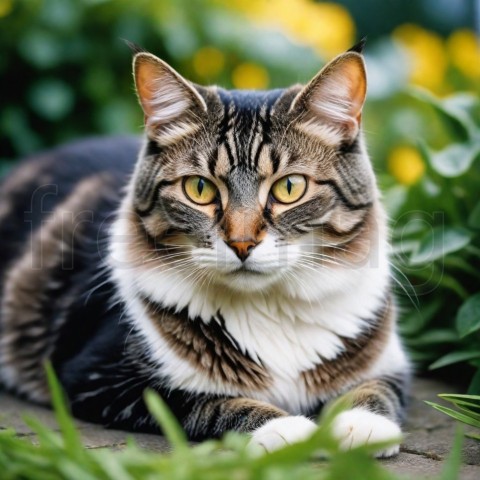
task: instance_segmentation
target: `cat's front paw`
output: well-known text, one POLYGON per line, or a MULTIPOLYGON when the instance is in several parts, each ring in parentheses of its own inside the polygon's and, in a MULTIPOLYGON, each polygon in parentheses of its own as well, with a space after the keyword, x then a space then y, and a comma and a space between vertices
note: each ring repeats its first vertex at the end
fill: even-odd
POLYGON ((347 450, 362 445, 384 442, 396 439, 397 443, 375 453, 376 458, 387 458, 398 454, 401 440, 401 430, 399 426, 391 420, 379 414, 374 413, 362 408, 353 408, 353 409, 342 412, 335 419, 332 426, 333 436, 340 441, 340 445, 342 449, 347 450))
POLYGON ((252 432, 252 438, 250 442, 250 446, 253 451, 259 452, 263 451, 270 452, 281 448, 289 444, 305 440, 311 436, 318 426, 312 421, 302 416, 288 416, 286 417, 276 418, 269 421, 261 427, 252 432))

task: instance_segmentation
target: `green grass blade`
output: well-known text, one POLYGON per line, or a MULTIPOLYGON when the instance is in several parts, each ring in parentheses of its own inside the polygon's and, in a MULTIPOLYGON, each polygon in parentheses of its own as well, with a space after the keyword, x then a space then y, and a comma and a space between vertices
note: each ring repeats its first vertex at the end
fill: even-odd
POLYGON ((65 448, 71 453, 75 455, 83 455, 83 444, 73 420, 67 407, 67 400, 61 388, 55 373, 51 364, 48 361, 45 365, 48 383, 49 385, 54 412, 65 443, 65 448))
POLYGON ((396 475, 388 471, 378 462, 373 459, 361 449, 354 449, 339 454, 332 458, 328 470, 328 475, 325 479, 332 480, 393 480, 398 478, 396 475))
POLYGON ((444 394, 439 394, 438 396, 446 401, 447 401, 457 406, 470 407, 469 410, 473 412, 475 410, 480 410, 480 404, 471 402, 471 401, 456 398, 452 398, 442 395, 444 394))
POLYGON ((95 458, 98 465, 105 473, 105 478, 113 478, 116 480, 135 480, 132 476, 118 460, 109 450, 104 452, 96 452, 99 453, 95 458))
POLYGON ((36 434, 40 442, 40 444, 44 444, 54 448, 63 449, 63 441, 59 433, 52 430, 45 426, 41 422, 34 418, 27 416, 23 417, 24 423, 36 434))
POLYGON ((353 396, 347 393, 338 398, 333 401, 326 404, 322 411, 320 418, 320 424, 329 431, 337 415, 344 411, 352 408, 353 404, 353 396))
POLYGON ((455 437, 452 449, 443 467, 441 475, 439 480, 455 480, 459 478, 459 474, 462 461, 463 430, 464 428, 458 427, 456 431, 455 437))
POLYGON ((466 408, 460 405, 456 405, 458 410, 467 415, 471 418, 479 421, 480 423, 480 413, 475 412, 468 408, 466 408))
POLYGON ((480 413, 480 403, 476 403, 468 400, 464 400, 464 398, 468 397, 473 395, 451 395, 442 393, 438 395, 441 399, 453 404, 460 408, 460 406, 465 407, 470 407, 466 409, 474 413, 480 413))
POLYGON ((305 462, 312 458, 317 451, 326 449, 325 439, 318 441, 318 437, 315 433, 309 439, 286 446, 282 448, 253 459, 252 461, 256 467, 265 467, 271 464, 279 466, 295 465, 301 462, 305 462))
POLYGON ((458 399, 473 400, 478 402, 477 406, 480 407, 480 395, 459 394, 439 394, 438 396, 445 399, 458 399))
POLYGON ((144 396, 147 407, 160 426, 164 434, 172 446, 173 450, 188 450, 188 444, 187 437, 184 431, 161 397, 158 394, 151 390, 146 390, 144 396))
MULTIPOLYGON (((100 480, 98 476, 94 474, 87 470, 86 465, 78 461, 68 458, 61 458, 58 462, 57 467, 60 474, 66 479, 96 480, 100 480)), ((111 477, 112 479, 115 477, 111 477)))
POLYGON ((464 414, 450 408, 439 405, 432 402, 426 401, 425 403, 429 405, 439 411, 461 422, 474 427, 480 428, 480 422, 464 414))

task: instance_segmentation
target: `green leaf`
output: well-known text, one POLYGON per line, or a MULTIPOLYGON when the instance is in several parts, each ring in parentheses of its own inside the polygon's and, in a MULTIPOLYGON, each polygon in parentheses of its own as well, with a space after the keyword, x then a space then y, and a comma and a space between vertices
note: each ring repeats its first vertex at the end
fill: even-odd
POLYGON ((418 333, 428 324, 432 321, 444 304, 444 298, 437 297, 428 302, 422 302, 422 309, 411 308, 409 312, 401 316, 401 321, 400 326, 402 334, 407 336, 414 335, 418 338, 418 333))
POLYGON ((452 403, 456 404, 460 404, 468 406, 471 406, 475 408, 480 408, 480 395, 460 394, 439 394, 438 396, 443 399, 452 403))
POLYGON ((470 231, 461 227, 453 227, 437 226, 432 229, 422 238, 416 251, 410 256, 410 264, 415 265, 432 262, 448 254, 462 249, 470 243, 472 236, 470 231))
POLYGON ((477 420, 480 422, 480 413, 478 413, 469 408, 468 408, 457 403, 456 406, 459 411, 467 415, 472 419, 477 420))
POLYGON ((474 208, 470 214, 470 215, 468 219, 468 225, 472 228, 476 229, 480 229, 480 201, 474 208))
POLYGON ((49 444, 54 446, 57 448, 62 448, 63 444, 63 440, 59 434, 49 429, 40 422, 35 418, 27 416, 21 418, 27 426, 36 434, 41 444, 49 444))
POLYGON ((463 338, 479 330, 480 330, 480 292, 479 292, 469 298, 463 303, 458 312, 456 318, 456 328, 461 338, 463 338))
POLYGON ((171 411, 161 397, 151 390, 146 390, 144 395, 146 404, 150 412, 158 422, 162 430, 174 449, 183 450, 188 450, 188 445, 187 438, 185 433, 171 411))
POLYGON ((425 403, 431 406, 437 410, 447 415, 456 420, 471 426, 478 428, 480 428, 480 421, 473 419, 467 415, 447 407, 437 404, 433 402, 425 401, 425 403))
POLYGON ((406 340, 410 347, 414 346, 418 347, 423 346, 429 346, 455 342, 458 338, 456 331, 452 329, 431 329, 433 330, 428 330, 420 335, 417 335, 411 338, 406 340))
POLYGON ((478 351, 458 351, 452 352, 442 357, 430 365, 428 369, 432 370, 440 368, 457 363, 466 361, 478 358, 480 358, 480 350, 478 351))
POLYGON ((438 113, 440 117, 449 128, 454 136, 463 141, 467 140, 474 129, 474 126, 467 114, 463 111, 452 106, 452 102, 446 102, 434 97, 429 91, 419 88, 412 88, 409 93, 413 97, 432 106, 434 110, 438 113))
POLYGON ((133 480, 134 477, 131 476, 124 467, 115 457, 111 456, 98 456, 97 459, 98 464, 100 465, 107 476, 111 478, 115 478, 117 480, 133 480))
POLYGON ((73 454, 82 454, 83 450, 83 445, 77 429, 67 408, 67 402, 63 392, 57 379, 56 375, 50 362, 46 362, 45 366, 47 377, 49 387, 56 418, 60 428, 65 444, 65 448, 73 454))
POLYGON ((459 427, 456 431, 455 436, 454 443, 450 453, 443 467, 441 475, 439 480, 451 480, 459 478, 460 468, 462 464, 462 457, 463 435, 463 428, 459 427))
POLYGON ((457 93, 448 97, 442 99, 441 101, 444 107, 450 112, 455 112, 459 116, 466 119, 465 114, 472 114, 480 106, 478 96, 472 93, 462 92, 464 93, 457 93))
POLYGON ((471 381, 467 393, 472 395, 479 396, 480 398, 480 368, 478 368, 471 381))
POLYGON ((480 153, 480 146, 477 144, 452 144, 442 150, 437 152, 429 152, 429 160, 430 164, 435 171, 444 177, 451 178, 457 177, 467 172, 480 153))

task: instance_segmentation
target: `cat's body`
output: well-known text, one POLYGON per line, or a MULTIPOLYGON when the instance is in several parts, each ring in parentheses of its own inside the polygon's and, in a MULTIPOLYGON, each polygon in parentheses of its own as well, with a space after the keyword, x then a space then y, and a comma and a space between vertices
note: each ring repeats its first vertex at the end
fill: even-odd
MULTIPOLYGON (((135 67, 137 89, 146 116, 147 136, 137 162, 138 140, 121 138, 81 142, 23 163, 0 186, 1 297, 0 324, 0 380, 11 390, 34 401, 48 402, 43 362, 50 358, 69 397, 75 415, 114 427, 151 431, 157 429, 143 403, 142 393, 147 386, 160 392, 193 440, 220 435, 228 429, 254 432, 253 439, 268 449, 306 437, 316 426, 306 418, 316 416, 325 402, 351 390, 355 407, 339 416, 334 429, 345 446, 397 436, 409 370, 395 328, 395 311, 390 291, 386 226, 373 175, 358 128, 365 93, 363 66, 359 53, 348 52, 333 62, 303 90, 299 87, 267 92, 234 92, 193 86, 150 54, 137 53, 135 67)), ((394 447, 380 453, 390 455, 399 449, 394 447)))

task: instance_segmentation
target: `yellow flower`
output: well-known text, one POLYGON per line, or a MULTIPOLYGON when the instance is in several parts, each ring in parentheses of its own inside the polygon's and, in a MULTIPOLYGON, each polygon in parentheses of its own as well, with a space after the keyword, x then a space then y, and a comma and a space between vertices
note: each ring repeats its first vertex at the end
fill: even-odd
POLYGON ((388 158, 388 168, 390 172, 401 184, 408 185, 412 185, 418 181, 423 175, 425 171, 425 165, 419 152, 415 148, 408 146, 399 146, 392 150, 388 158))
POLYGON ((331 2, 317 2, 313 0, 257 0, 253 1, 235 0, 230 4, 247 15, 251 20, 279 28, 294 41, 313 47, 322 55, 333 56, 351 47, 354 42, 355 34, 355 25, 349 12, 341 5, 331 2))
POLYGON ((348 49, 353 45, 355 37, 355 26, 352 18, 350 14, 343 6, 333 3, 315 3, 309 2, 310 6, 303 21, 303 30, 298 31, 298 38, 302 39, 308 44, 312 45, 321 54, 329 57, 340 53, 348 49))
POLYGON ((480 39, 472 30, 466 29, 460 29, 451 34, 447 41, 447 48, 449 52, 452 63, 466 76, 470 78, 476 79, 480 78, 480 39))
POLYGON ((193 68, 198 75, 202 77, 215 77, 223 70, 225 63, 225 57, 223 53, 215 47, 210 47, 206 46, 197 51, 193 58, 193 68))
POLYGON ((13 8, 13 0, 0 0, 0 18, 3 17, 7 16, 12 10, 13 8))
POLYGON ((394 30, 393 36, 398 42, 404 46, 409 55, 410 63, 410 78, 411 82, 437 92, 442 92, 442 87, 447 66, 447 58, 443 40, 438 34, 424 29, 416 25, 410 24, 404 24, 394 30))
POLYGON ((235 88, 242 89, 264 89, 268 87, 269 81, 269 76, 266 69, 254 63, 242 63, 236 67, 232 73, 232 81, 235 88))

